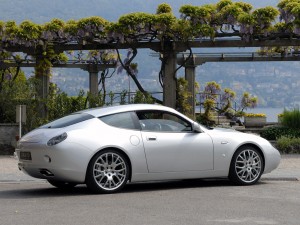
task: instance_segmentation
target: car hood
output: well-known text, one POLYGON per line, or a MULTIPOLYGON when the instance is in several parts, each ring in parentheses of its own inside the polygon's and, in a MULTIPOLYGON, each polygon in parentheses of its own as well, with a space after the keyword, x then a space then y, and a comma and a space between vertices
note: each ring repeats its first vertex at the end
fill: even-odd
POLYGON ((213 128, 208 131, 213 132, 232 132, 236 133, 237 132, 242 133, 238 131, 233 129, 227 128, 213 128))
POLYGON ((244 133, 233 129, 219 128, 212 128, 214 129, 207 130, 206 133, 208 133, 213 139, 218 137, 219 138, 224 138, 227 140, 238 140, 244 142, 258 142, 263 143, 261 142, 266 142, 268 141, 256 134, 246 133, 244 133))

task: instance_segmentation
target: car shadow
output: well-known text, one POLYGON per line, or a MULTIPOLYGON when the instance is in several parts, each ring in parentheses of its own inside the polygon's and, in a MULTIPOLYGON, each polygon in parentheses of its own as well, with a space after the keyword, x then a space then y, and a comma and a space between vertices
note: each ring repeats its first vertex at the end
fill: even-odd
MULTIPOLYGON (((12 189, 6 190, 0 190, 0 199, 17 199, 38 198, 57 197, 70 196, 93 195, 100 195, 92 193, 85 185, 79 185, 74 188, 68 189, 62 189, 56 188, 47 183, 35 183, 27 184, 24 182, 25 184, 20 183, 16 186, 15 184, 12 189)), ((113 195, 119 195, 138 192, 155 192, 163 190, 186 189, 202 188, 215 187, 223 187, 234 186, 229 180, 225 179, 195 179, 191 180, 185 180, 163 181, 149 182, 129 183, 119 192, 113 195)), ((257 185, 265 183, 261 181, 255 185, 257 185)), ((8 185, 12 185, 14 184, 6 184, 8 185)))
POLYGON ((123 193, 138 192, 148 192, 166 190, 171 189, 169 190, 176 189, 181 189, 202 188, 206 187, 227 186, 231 186, 232 184, 229 180, 225 179, 192 179, 188 180, 180 180, 164 181, 148 182, 130 183, 126 185, 122 191, 123 193))

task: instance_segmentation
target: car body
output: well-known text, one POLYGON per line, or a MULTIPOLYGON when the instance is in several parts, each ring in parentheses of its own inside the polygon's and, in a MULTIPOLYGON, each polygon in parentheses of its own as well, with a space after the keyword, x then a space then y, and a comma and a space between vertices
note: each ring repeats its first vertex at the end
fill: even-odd
POLYGON ((258 136, 239 132, 232 129, 208 128, 197 123, 173 109, 165 106, 148 104, 132 104, 90 109, 75 113, 49 123, 28 133, 19 140, 16 150, 19 160, 18 167, 32 177, 46 179, 56 187, 66 187, 85 183, 92 191, 110 193, 120 190, 129 181, 133 182, 161 180, 228 177, 236 184, 247 185, 256 183, 263 173, 268 173, 277 168, 280 162, 280 153, 268 141, 258 136))

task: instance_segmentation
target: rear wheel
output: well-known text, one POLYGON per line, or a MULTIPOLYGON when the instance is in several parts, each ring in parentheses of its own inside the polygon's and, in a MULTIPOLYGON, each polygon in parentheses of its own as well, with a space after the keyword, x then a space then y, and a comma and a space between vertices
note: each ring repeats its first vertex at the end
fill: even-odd
POLYGON ((241 185, 249 185, 254 184, 258 181, 261 176, 263 172, 264 166, 264 162, 260 152, 254 147, 250 146, 245 146, 237 150, 232 159, 229 175, 229 179, 236 184, 241 185))
POLYGON ((117 151, 113 150, 106 150, 98 153, 91 161, 88 167, 86 178, 86 183, 88 188, 94 192, 99 193, 111 193, 116 192, 120 190, 124 187, 127 182, 129 178, 130 170, 128 162, 126 157, 121 153, 117 151))
POLYGON ((73 188, 78 184, 69 182, 56 181, 52 180, 48 180, 48 181, 52 186, 62 189, 69 189, 73 188))

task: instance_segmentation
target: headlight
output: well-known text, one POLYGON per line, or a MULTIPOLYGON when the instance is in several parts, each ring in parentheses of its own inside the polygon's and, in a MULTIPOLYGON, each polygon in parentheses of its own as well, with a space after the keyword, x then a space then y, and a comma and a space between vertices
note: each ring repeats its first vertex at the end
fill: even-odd
POLYGON ((48 146, 52 146, 57 144, 63 141, 67 138, 67 133, 63 133, 63 134, 56 136, 50 139, 47 143, 48 146))

